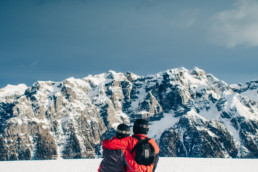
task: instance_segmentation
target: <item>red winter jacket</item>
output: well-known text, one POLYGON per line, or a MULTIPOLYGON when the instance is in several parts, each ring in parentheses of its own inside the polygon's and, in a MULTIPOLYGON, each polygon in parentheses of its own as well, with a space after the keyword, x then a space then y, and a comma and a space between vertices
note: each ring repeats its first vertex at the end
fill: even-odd
MULTIPOLYGON (((102 142, 102 146, 108 149, 114 150, 118 150, 120 149, 124 150, 128 150, 130 153, 134 147, 138 142, 139 141, 135 138, 131 136, 130 137, 126 137, 121 139, 119 139, 115 137, 109 140, 105 140, 102 142)), ((158 155, 159 151, 159 148, 157 144, 154 139, 150 139, 149 141, 153 146, 157 155, 158 155)), ((152 172, 154 167, 154 163, 149 166, 147 166, 145 167, 151 167, 147 169, 147 172, 152 172)), ((134 134, 142 139, 147 138, 147 136, 143 134, 134 134)), ((127 168, 127 171, 132 172, 131 170, 127 168)), ((133 157, 135 157, 135 153, 134 151, 133 157)), ((138 165, 135 161, 135 166, 138 165)))
POLYGON ((153 167, 154 166, 149 166, 141 165, 137 164, 130 152, 127 150, 110 150, 103 147, 104 148, 103 153, 103 159, 98 170, 98 172, 123 172, 127 171, 138 172, 146 172, 150 171, 153 167))

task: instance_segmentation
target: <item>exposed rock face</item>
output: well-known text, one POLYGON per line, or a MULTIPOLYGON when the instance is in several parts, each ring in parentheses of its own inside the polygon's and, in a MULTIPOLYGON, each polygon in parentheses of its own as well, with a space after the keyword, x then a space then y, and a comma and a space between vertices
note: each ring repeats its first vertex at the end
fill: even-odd
POLYGON ((5 141, 1 135, 0 137, 0 160, 8 160, 9 156, 8 158, 8 151, 7 146, 5 142, 5 141))
POLYGON ((160 156, 167 157, 182 157, 186 156, 186 153, 182 143, 181 142, 179 137, 178 132, 176 132, 174 128, 170 128, 163 132, 163 134, 161 136, 160 141, 160 145, 165 145, 160 147, 160 156))
POLYGON ((82 79, 69 78, 61 82, 41 81, 37 82, 30 87, 24 85, 8 86, 0 90, 0 160, 56 159, 81 158, 93 158, 100 155, 101 149, 101 141, 105 138, 110 138, 115 134, 114 130, 118 124, 123 122, 131 125, 136 118, 147 118, 151 122, 149 137, 153 137, 159 143, 161 156, 200 157, 219 157, 258 158, 258 81, 253 81, 244 85, 229 85, 198 68, 191 71, 184 68, 180 68, 142 77, 136 75, 132 73, 117 73, 113 71, 95 76, 88 76, 82 79))
POLYGON ((55 141, 53 137, 48 130, 46 130, 42 129, 37 135, 36 140, 35 139, 36 144, 35 159, 40 159, 38 160, 45 159, 55 159, 57 156, 57 147, 55 141))
POLYGON ((176 125, 174 131, 172 128, 164 132, 160 139, 163 140, 168 138, 164 133, 168 133, 172 139, 169 139, 169 145, 173 145, 172 149, 161 142, 160 145, 164 144, 161 154, 162 155, 166 156, 167 152, 176 152, 175 156, 188 157, 215 157, 220 158, 227 157, 231 157, 236 158, 238 151, 234 142, 233 138, 228 131, 224 125, 218 122, 214 121, 208 121, 201 117, 197 117, 199 115, 192 111, 191 111, 184 117, 182 117, 176 125))
POLYGON ((95 156, 95 144, 99 144, 101 136, 107 129, 100 115, 99 110, 92 104, 87 95, 87 82, 70 78, 61 83, 45 82, 38 82, 28 89, 22 94, 18 96, 12 103, 7 103, 3 102, 1 108, 1 123, 0 127, 1 131, 1 143, 4 148, 2 149, 3 153, 0 158, 4 160, 43 159, 72 158, 91 158, 95 156))

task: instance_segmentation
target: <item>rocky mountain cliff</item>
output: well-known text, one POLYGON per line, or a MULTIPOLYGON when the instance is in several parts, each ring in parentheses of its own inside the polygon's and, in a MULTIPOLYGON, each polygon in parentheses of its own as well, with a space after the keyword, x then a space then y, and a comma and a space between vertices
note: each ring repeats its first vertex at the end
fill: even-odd
POLYGON ((139 76, 132 73, 117 73, 113 71, 98 75, 86 77, 82 79, 69 78, 61 82, 43 81, 36 82, 30 88, 23 84, 15 86, 8 85, 0 90, 0 160, 56 159, 79 158, 93 158, 100 155, 100 144, 102 139, 112 136, 117 125, 123 122, 132 125, 136 118, 148 118, 151 124, 148 136, 156 139, 161 149, 160 156, 199 157, 219 157, 258 158, 258 81, 252 81, 246 84, 230 85, 220 80, 198 68, 191 70, 183 68, 178 68, 159 73, 155 75, 139 76))

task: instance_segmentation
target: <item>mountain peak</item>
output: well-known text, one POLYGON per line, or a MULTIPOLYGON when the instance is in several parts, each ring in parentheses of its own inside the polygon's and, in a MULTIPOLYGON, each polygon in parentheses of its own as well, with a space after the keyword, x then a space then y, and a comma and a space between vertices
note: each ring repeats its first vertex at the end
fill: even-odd
POLYGON ((11 85, 9 84, 5 87, 0 89, 0 98, 3 97, 16 94, 20 94, 24 93, 24 91, 28 88, 25 84, 11 85))

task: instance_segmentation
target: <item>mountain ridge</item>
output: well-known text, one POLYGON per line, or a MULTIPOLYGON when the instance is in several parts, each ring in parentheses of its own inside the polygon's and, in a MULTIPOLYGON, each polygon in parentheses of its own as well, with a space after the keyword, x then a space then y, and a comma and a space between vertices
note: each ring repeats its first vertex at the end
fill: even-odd
POLYGON ((144 76, 139 76, 130 72, 124 73, 117 73, 113 71, 96 75, 89 75, 81 79, 70 77, 60 82, 44 81, 39 81, 28 87, 24 85, 18 85, 16 89, 10 85, 0 90, 0 160, 7 160, 85 158, 92 158, 100 155, 100 144, 103 139, 112 136, 117 125, 122 122, 131 125, 136 118, 146 118, 150 120, 150 131, 148 135, 156 140, 161 148, 160 156, 199 157, 229 157, 258 158, 258 106, 257 95, 258 81, 251 81, 245 84, 238 84, 230 85, 197 67, 192 70, 182 68, 171 69, 155 74, 144 76))

